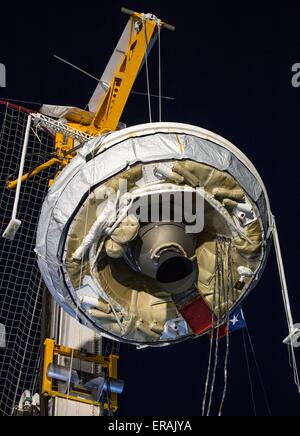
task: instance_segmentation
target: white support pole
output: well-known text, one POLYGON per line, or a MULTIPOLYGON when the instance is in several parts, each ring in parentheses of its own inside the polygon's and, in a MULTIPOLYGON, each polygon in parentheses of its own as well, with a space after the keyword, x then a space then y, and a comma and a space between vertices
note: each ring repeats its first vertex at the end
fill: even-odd
POLYGON ((276 255, 281 284, 284 302, 288 323, 290 333, 293 330, 294 324, 293 318, 290 305, 288 289, 285 272, 282 256, 280 244, 279 237, 276 224, 275 217, 273 217, 273 236, 276 255))
POLYGON ((21 225, 21 221, 17 219, 17 213, 19 201, 21 187, 25 161, 27 149, 28 144, 32 118, 30 114, 28 117, 25 134, 23 145, 22 152, 21 160, 19 170, 18 181, 16 189, 14 204, 13 208, 12 217, 10 222, 3 234, 3 238, 11 240, 15 238, 16 233, 21 225))
POLYGON ((294 381, 300 395, 300 382, 296 359, 295 356, 295 349, 298 345, 299 333, 300 331, 294 323, 290 303, 289 295, 284 266, 282 256, 279 238, 275 218, 273 215, 273 223, 272 230, 277 261, 281 284, 282 290, 283 299, 287 320, 289 333, 288 337, 284 339, 284 343, 289 346, 290 354, 291 364, 293 368, 294 377, 294 381))

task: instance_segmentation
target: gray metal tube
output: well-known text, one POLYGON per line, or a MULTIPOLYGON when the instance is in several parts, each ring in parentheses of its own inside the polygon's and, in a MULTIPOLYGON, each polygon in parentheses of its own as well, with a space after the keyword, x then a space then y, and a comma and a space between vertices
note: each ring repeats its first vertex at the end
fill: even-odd
POLYGON ((66 383, 70 381, 73 384, 78 384, 79 382, 79 378, 76 371, 74 370, 71 371, 71 377, 70 375, 70 371, 69 369, 62 366, 57 365, 53 364, 50 364, 47 371, 47 377, 51 379, 53 379, 66 383))
MULTIPOLYGON (((132 10, 124 7, 121 8, 121 13, 123 13, 127 15, 131 16, 135 14, 135 11, 132 10)), ((171 31, 175 31, 175 26, 173 26, 167 23, 163 23, 163 28, 171 31)))
POLYGON ((131 16, 132 15, 135 13, 134 11, 124 7, 121 8, 121 13, 131 16))
MULTIPOLYGON (((47 377, 64 383, 68 383, 70 378, 70 370, 62 366, 57 365, 53 364, 50 364, 47 371, 47 377)), ((109 389, 111 393, 118 394, 122 394, 124 387, 124 381, 117 379, 109 379, 109 384, 106 379, 103 388, 106 393, 109 389)), ((74 369, 71 372, 71 384, 79 384, 80 381, 77 373, 74 369)))
MULTIPOLYGON (((122 394, 124 387, 124 382, 123 380, 115 379, 109 379, 109 389, 111 393, 118 394, 118 395, 122 394)), ((108 391, 108 385, 107 381, 105 381, 103 390, 106 392, 108 391)))
POLYGON ((175 31, 176 30, 175 26, 171 25, 167 23, 163 23, 163 28, 171 31, 175 31))

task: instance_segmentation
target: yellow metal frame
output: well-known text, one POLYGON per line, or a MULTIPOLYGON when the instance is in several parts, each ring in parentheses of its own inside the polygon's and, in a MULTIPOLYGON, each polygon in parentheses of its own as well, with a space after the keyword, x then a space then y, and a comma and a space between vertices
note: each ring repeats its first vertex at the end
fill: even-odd
MULTIPOLYGON (((157 26, 156 22, 148 19, 143 22, 141 14, 134 14, 131 18, 131 35, 127 49, 123 59, 116 71, 113 79, 101 102, 92 122, 87 131, 91 135, 98 135, 98 134, 116 130, 135 81, 144 59, 157 26), (140 25, 140 30, 135 34, 134 27, 137 21, 140 25)), ((81 125, 78 129, 81 130, 81 125)))
MULTIPOLYGON (((112 379, 117 379, 118 377, 117 365, 119 357, 114 355, 111 355, 107 357, 94 355, 89 353, 83 354, 79 351, 63 346, 57 345, 55 341, 47 338, 44 344, 44 356, 42 382, 42 396, 54 398, 62 398, 68 400, 82 403, 99 407, 101 406, 99 402, 97 402, 79 397, 66 395, 59 392, 54 388, 52 379, 48 379, 47 372, 50 364, 55 363, 58 356, 78 359, 82 361, 96 364, 108 369, 108 376, 112 379)), ((104 409, 116 412, 118 408, 118 398, 117 394, 111 393, 111 404, 104 403, 104 409)))
MULTIPOLYGON (((31 179, 42 172, 43 171, 55 165, 60 166, 63 164, 62 161, 57 158, 54 158, 42 164, 37 167, 31 172, 23 175, 21 180, 22 182, 23 183, 31 179)), ((7 188, 12 189, 16 188, 17 184, 18 184, 18 180, 17 179, 12 181, 7 182, 7 188)))
MULTIPOLYGON (((143 18, 143 14, 131 11, 131 34, 127 48, 124 54, 124 58, 116 70, 113 78, 94 116, 84 118, 80 117, 79 122, 68 121, 68 125, 74 129, 88 134, 92 136, 98 136, 105 133, 116 130, 135 81, 146 55, 158 24, 162 27, 167 26, 164 22, 158 23, 149 17, 143 18)), ((55 149, 57 157, 46 162, 36 168, 29 174, 25 174, 22 178, 22 183, 32 178, 44 170, 55 165, 59 165, 60 169, 55 177, 59 174, 60 170, 66 166, 74 156, 74 154, 66 156, 66 151, 71 150, 74 141, 69 137, 65 137, 62 133, 57 133, 55 139, 55 149)), ((7 183, 7 188, 12 189, 17 186, 17 179, 7 183)), ((50 180, 50 187, 54 180, 50 180)))

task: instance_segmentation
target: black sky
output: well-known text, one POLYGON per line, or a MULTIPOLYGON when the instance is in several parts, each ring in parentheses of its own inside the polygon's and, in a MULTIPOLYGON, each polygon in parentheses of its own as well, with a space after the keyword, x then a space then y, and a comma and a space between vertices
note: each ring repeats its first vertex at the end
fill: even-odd
MULTIPOLYGON (((165 101, 163 105, 163 120, 194 124, 213 131, 227 138, 240 148, 253 162, 265 181, 279 229, 295 321, 300 323, 299 268, 299 204, 300 90, 291 86, 291 66, 300 60, 300 39, 299 10, 282 10, 272 15, 262 10, 260 14, 239 14, 231 10, 196 8, 196 2, 114 0, 110 2, 40 2, 37 6, 30 2, 10 1, 5 7, 1 3, 0 28, 0 62, 5 64, 7 69, 7 89, 0 89, 1 97, 55 104, 85 107, 96 85, 92 79, 86 77, 53 59, 53 53, 67 59, 97 76, 101 76, 128 18, 120 13, 121 6, 152 13, 176 26, 176 33, 164 32, 162 36, 163 78, 163 94, 176 98, 174 102, 165 101)), ((205 337, 176 346, 164 349, 137 350, 126 345, 121 345, 120 376, 126 380, 126 389, 120 401, 120 415, 199 415, 206 372, 209 342, 205 337)), ((274 415, 300 415, 300 399, 293 384, 286 347, 281 342, 287 334, 275 257, 272 251, 265 273, 260 283, 243 306, 274 415)), ((231 336, 231 349, 228 396, 224 415, 253 415, 249 385, 241 334, 237 333, 231 336)), ((146 98, 132 94, 122 119, 128 126, 148 121, 146 98)), ((268 414, 252 362, 254 392, 259 416, 268 414)), ((157 94, 157 49, 153 49, 150 60, 151 90, 157 94)), ((145 71, 141 72, 135 86, 136 91, 146 91, 145 71)), ((222 387, 222 369, 220 365, 218 389, 222 387)), ((300 361, 300 349, 295 353, 300 361)), ((153 101, 155 108, 157 117, 157 102, 153 101)))

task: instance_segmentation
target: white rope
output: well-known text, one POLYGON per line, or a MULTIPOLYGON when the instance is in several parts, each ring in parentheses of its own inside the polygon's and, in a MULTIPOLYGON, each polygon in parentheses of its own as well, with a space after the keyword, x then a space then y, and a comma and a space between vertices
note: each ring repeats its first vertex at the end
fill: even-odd
POLYGON ((159 75, 159 122, 162 122, 162 78, 161 59, 161 22, 159 22, 157 23, 158 29, 158 59, 159 67, 158 65, 159 75))
POLYGON ((214 365, 212 373, 212 377, 211 382, 210 391, 208 404, 206 414, 207 417, 210 416, 211 409, 215 384, 218 364, 219 341, 219 327, 217 327, 215 331, 216 331, 215 346, 214 361, 214 365))
MULTIPOLYGON (((93 279, 100 289, 101 288, 102 288, 101 284, 98 279, 95 269, 97 265, 97 261, 104 245, 105 241, 105 239, 103 239, 100 243, 98 250, 96 254, 96 247, 97 243, 94 243, 90 249, 89 256, 90 254, 91 275, 93 279)), ((109 295, 106 292, 106 298, 110 306, 122 333, 125 331, 121 321, 116 311, 113 303, 109 295)))
POLYGON ((215 275, 214 290, 213 299, 212 322, 212 326, 210 342, 210 347, 209 356, 208 367, 205 386, 205 391, 203 399, 202 408, 202 416, 209 416, 211 407, 213 391, 214 387, 215 376, 217 367, 216 368, 218 350, 219 334, 219 329, 218 322, 220 320, 215 320, 216 302, 216 294, 220 284, 219 277, 219 240, 216 240, 216 256, 215 275), (214 352, 214 365, 210 390, 210 395, 207 410, 206 409, 207 398, 212 366, 213 362, 213 350, 214 352), (214 351, 214 341, 215 331, 217 331, 216 345, 214 351))
MULTIPOLYGON (((225 297, 226 301, 226 324, 227 328, 226 337, 226 351, 224 365, 224 387, 222 396, 220 404, 218 416, 221 417, 222 415, 224 405, 226 397, 228 385, 228 366, 230 350, 230 322, 229 315, 230 317, 229 310, 229 293, 231 289, 233 289, 232 269, 231 252, 231 241, 226 245, 227 251, 227 274, 226 293, 225 297)), ((223 277, 224 280, 224 274, 223 277)))
POLYGON ((37 133, 37 129, 33 129, 31 126, 31 130, 38 140, 41 145, 42 145, 42 142, 40 138, 37 133))
MULTIPOLYGON (((120 198, 120 193, 118 190, 117 197, 117 202, 120 199, 120 208, 118 212, 118 217, 112 227, 108 228, 105 232, 105 236, 100 243, 98 250, 96 252, 97 241, 91 246, 89 254, 90 258, 91 272, 92 277, 101 289, 101 285, 96 275, 96 271, 95 270, 97 263, 99 257, 103 248, 106 238, 110 236, 123 220, 127 216, 128 212, 132 205, 134 200, 134 195, 127 193, 120 198)), ((111 308, 122 333, 122 335, 125 331, 124 327, 115 309, 111 299, 106 292, 106 297, 111 308)))
MULTIPOLYGON (((61 61, 71 67, 75 69, 88 77, 92 78, 93 80, 99 82, 97 83, 101 83, 105 90, 109 88, 109 86, 98 77, 96 77, 87 71, 68 61, 58 56, 54 55, 54 59, 55 58, 61 61)), ((28 101, 16 100, 6 98, 2 98, 0 97, 1 100, 6 100, 24 103, 33 104, 42 106, 44 104, 42 103, 32 102, 28 101)), ((132 89, 131 93, 136 95, 147 96, 148 94, 144 92, 134 91, 132 89)), ((167 96, 163 96, 160 98, 172 101, 176 100, 175 99, 175 98, 167 96)), ((157 19, 156 21, 158 26, 159 24, 161 28, 161 20, 157 19)), ((151 94, 150 95, 154 98, 159 98, 159 95, 151 94)), ((88 107, 88 104, 85 109, 85 111, 88 107)))
POLYGON ((217 326, 216 333, 216 343, 215 347, 214 364, 213 372, 212 377, 210 392, 209 400, 206 415, 207 417, 210 416, 211 408, 212 404, 213 396, 215 385, 217 370, 218 365, 219 347, 219 329, 217 326))
POLYGON ((216 339, 215 352, 213 373, 212 377, 210 393, 209 401, 206 416, 210 416, 211 408, 212 404, 216 378, 217 372, 219 353, 220 328, 219 326, 220 322, 221 298, 221 290, 224 290, 223 285, 224 272, 223 257, 224 259, 223 252, 223 242, 221 238, 218 238, 217 243, 218 248, 217 249, 217 270, 218 280, 217 278, 218 285, 217 289, 218 303, 217 307, 214 307, 214 313, 217 309, 216 333, 216 339))
POLYGON ((146 72, 147 88, 148 102, 149 118, 149 122, 152 123, 152 111, 151 102, 150 83, 149 75, 148 56, 148 45, 147 34, 146 19, 144 22, 145 43, 145 60, 146 72))
POLYGON ((83 74, 93 79, 98 82, 101 82, 101 79, 98 78, 74 64, 54 54, 53 57, 58 60, 73 68, 77 70, 83 74))
POLYGON ((287 284, 286 280, 284 267, 282 257, 281 250, 278 233, 276 224, 275 217, 273 217, 273 231, 274 243, 277 261, 280 278, 282 288, 282 292, 285 309, 288 323, 289 331, 293 331, 294 323, 292 314, 291 309, 289 297, 287 284))
POLYGON ((209 353, 208 366, 206 379, 205 386, 205 390, 203 398, 202 407, 202 415, 204 418, 205 414, 206 406, 208 391, 208 389, 210 377, 212 363, 212 359, 214 342, 214 331, 215 333, 214 324, 214 314, 212 314, 212 328, 210 342, 210 349, 209 353))
POLYGON ((205 391, 202 406, 202 416, 210 416, 216 379, 219 356, 220 324, 221 320, 220 312, 222 300, 221 295, 224 299, 224 304, 226 304, 226 320, 227 324, 226 345, 226 349, 224 363, 224 386, 219 409, 218 416, 222 416, 222 412, 226 397, 228 385, 228 365, 230 352, 229 323, 229 298, 230 288, 233 284, 231 262, 231 241, 227 241, 220 237, 216 242, 216 256, 215 279, 213 302, 212 327, 210 346, 209 358, 207 374, 205 386, 205 391), (226 260, 227 259, 228 280, 225 282, 226 260), (209 384, 210 384, 209 400, 207 400, 209 384), (214 350, 214 360, 213 357, 213 348, 214 350), (215 349, 214 346, 214 340, 215 342, 215 349), (205 406, 208 401, 207 407, 205 406), (216 313, 218 314, 216 319, 216 313), (218 297, 218 302, 216 301, 218 297))

